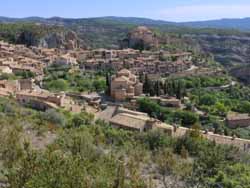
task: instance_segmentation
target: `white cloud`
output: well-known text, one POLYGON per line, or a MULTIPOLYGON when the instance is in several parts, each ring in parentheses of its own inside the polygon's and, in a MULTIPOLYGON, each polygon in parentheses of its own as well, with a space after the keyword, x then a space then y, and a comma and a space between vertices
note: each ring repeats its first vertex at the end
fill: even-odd
POLYGON ((207 20, 223 18, 233 18, 250 17, 250 4, 242 5, 235 5, 229 4, 227 5, 197 5, 183 6, 179 6, 171 8, 167 8, 160 11, 158 14, 161 18, 166 20, 173 21, 188 21, 207 20))

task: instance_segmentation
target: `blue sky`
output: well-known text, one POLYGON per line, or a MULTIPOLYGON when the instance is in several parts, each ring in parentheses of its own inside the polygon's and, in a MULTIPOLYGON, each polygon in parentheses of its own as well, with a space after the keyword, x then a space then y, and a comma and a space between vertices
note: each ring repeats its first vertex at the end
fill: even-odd
POLYGON ((185 21, 204 20, 224 18, 235 18, 250 17, 250 0, 197 0, 2 0, 0 7, 0 16, 17 17, 39 16, 44 17, 50 17, 55 16, 75 18, 95 17, 106 16, 142 17, 172 21, 185 21))

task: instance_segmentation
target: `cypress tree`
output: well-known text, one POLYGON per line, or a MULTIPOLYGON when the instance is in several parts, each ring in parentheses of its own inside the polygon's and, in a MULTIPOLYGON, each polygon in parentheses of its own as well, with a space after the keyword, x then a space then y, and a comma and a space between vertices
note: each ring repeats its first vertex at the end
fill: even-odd
POLYGON ((149 80, 147 75, 145 75, 145 80, 143 86, 143 92, 146 94, 150 93, 151 84, 149 80))
POLYGON ((183 99, 185 95, 185 85, 183 81, 181 80, 177 82, 176 97, 179 99, 183 99))
POLYGON ((159 96, 160 96, 160 90, 161 90, 160 86, 160 82, 158 81, 156 81, 154 85, 154 90, 156 95, 159 96))
POLYGON ((166 81, 164 82, 163 87, 164 95, 166 95, 168 91, 168 80, 164 80, 166 81))
POLYGON ((110 84, 111 80, 110 82, 110 77, 109 73, 106 73, 106 86, 107 84, 106 94, 108 95, 112 94, 110 93, 111 87, 110 89, 111 86, 111 82, 110 84))
POLYGON ((174 96, 175 91, 174 90, 174 86, 175 88, 174 83, 173 81, 170 81, 168 85, 169 85, 168 88, 168 93, 170 96, 174 96))

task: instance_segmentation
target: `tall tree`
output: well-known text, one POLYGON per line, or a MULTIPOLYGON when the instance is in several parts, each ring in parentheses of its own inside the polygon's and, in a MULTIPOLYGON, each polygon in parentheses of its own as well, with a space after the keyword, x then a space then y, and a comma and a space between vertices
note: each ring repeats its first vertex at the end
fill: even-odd
POLYGON ((160 82, 157 80, 154 85, 154 90, 156 95, 159 96, 161 95, 161 89, 160 82))
POLYGON ((149 94, 150 93, 151 95, 152 90, 151 92, 152 84, 147 75, 145 75, 145 78, 143 86, 143 91, 145 94, 149 94))
POLYGON ((185 83, 181 80, 180 79, 177 83, 176 90, 176 97, 179 99, 183 99, 185 95, 185 83))
POLYGON ((106 94, 108 95, 112 94, 110 92, 111 87, 110 89, 111 86, 111 82, 110 84, 111 81, 110 78, 111 80, 110 75, 109 73, 106 73, 106 86, 107 84, 106 94))
POLYGON ((163 85, 164 96, 165 95, 168 93, 168 80, 166 79, 163 85))

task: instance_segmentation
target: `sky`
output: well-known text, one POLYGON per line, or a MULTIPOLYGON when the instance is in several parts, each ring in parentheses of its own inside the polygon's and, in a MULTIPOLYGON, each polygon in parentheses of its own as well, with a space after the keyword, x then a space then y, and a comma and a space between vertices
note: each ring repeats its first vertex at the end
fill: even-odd
POLYGON ((51 17, 55 16, 71 18, 83 18, 92 17, 111 16, 134 17, 141 17, 171 21, 178 21, 176 22, 207 20, 225 18, 237 18, 250 17, 250 0, 177 0, 1 0, 0 11, 0 16, 20 18, 33 16, 46 17, 51 17))

